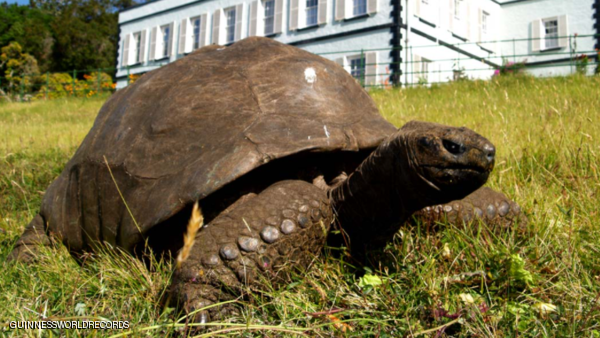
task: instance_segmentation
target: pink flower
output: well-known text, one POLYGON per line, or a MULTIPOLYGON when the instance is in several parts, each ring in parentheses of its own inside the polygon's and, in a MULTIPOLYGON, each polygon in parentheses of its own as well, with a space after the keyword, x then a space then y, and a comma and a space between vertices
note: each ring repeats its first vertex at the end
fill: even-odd
POLYGON ((494 75, 499 75, 500 74, 500 70, 498 69, 497 68, 494 72, 494 75))

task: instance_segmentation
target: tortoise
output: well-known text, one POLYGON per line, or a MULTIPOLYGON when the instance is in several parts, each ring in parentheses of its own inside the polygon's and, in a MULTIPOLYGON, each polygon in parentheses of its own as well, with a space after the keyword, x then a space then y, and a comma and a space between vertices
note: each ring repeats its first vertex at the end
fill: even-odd
POLYGON ((199 202, 206 224, 197 234, 188 259, 175 271, 170 294, 187 313, 196 313, 201 322, 227 313, 221 307, 199 312, 202 307, 231 297, 245 285, 255 285, 261 276, 281 284, 292 269, 307 267, 313 257, 319 253, 334 222, 342 229, 353 250, 379 246, 390 239, 402 223, 415 213, 422 219, 438 217, 445 212, 457 222, 478 216, 491 223, 499 219, 512 219, 520 210, 502 194, 482 187, 494 166, 495 148, 488 140, 468 129, 414 121, 398 129, 381 117, 373 101, 352 76, 334 62, 271 39, 251 37, 227 47, 209 46, 145 75, 131 85, 114 93, 101 109, 89 133, 57 179, 47 188, 40 210, 16 244, 8 259, 23 261, 34 259, 38 245, 49 245, 52 238, 60 238, 75 257, 103 242, 139 255, 147 244, 157 253, 174 253, 180 249, 194 202, 199 202))

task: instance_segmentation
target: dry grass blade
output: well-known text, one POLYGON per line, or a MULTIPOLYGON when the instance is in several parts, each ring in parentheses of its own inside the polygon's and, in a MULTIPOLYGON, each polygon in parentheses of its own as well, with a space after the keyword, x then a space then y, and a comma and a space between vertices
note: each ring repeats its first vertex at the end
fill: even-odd
POLYGON ((193 207, 192 213, 189 220, 186 233, 184 235, 184 243, 182 248, 178 255, 177 260, 177 268, 179 268, 184 261, 188 258, 192 248, 194 244, 196 234, 203 225, 204 219, 199 207, 198 202, 196 202, 193 207))

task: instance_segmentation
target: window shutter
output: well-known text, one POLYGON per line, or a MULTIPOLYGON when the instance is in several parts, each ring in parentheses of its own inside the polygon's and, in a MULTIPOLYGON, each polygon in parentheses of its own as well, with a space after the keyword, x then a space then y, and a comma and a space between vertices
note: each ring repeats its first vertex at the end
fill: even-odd
POLYGON ((558 17, 558 34, 560 38, 559 39, 558 43, 561 48, 569 47, 568 44, 568 25, 567 18, 566 14, 558 17))
POLYGON ((234 41, 238 41, 241 40, 242 36, 243 21, 244 13, 244 5, 243 3, 236 6, 236 17, 235 32, 234 41))
POLYGON ((148 31, 144 30, 140 32, 140 48, 138 52, 138 58, 140 63, 144 63, 145 62, 145 58, 146 52, 145 54, 146 46, 146 38, 147 32, 148 31))
POLYGON ((179 39, 178 53, 180 54, 184 54, 186 52, 186 48, 187 38, 186 39, 187 29, 188 19, 186 18, 181 21, 179 39))
POLYGON ((299 13, 298 8, 299 4, 299 0, 290 0, 290 12, 289 27, 290 31, 294 31, 297 30, 298 26, 298 19, 299 13))
POLYGON ((340 21, 345 19, 345 4, 346 0, 335 0, 335 20, 340 21))
POLYGON ((350 73, 350 70, 348 66, 347 58, 345 57, 340 57, 335 60, 335 62, 341 66, 345 70, 349 73, 350 73))
POLYGON ((168 44, 167 55, 164 56, 169 57, 170 57, 173 49, 173 44, 174 30, 175 22, 172 22, 169 26, 169 31, 168 44))
POLYGON ((130 58, 129 56, 130 44, 131 34, 127 34, 126 33, 125 38, 123 45, 123 53, 122 64, 123 66, 127 66, 131 63, 129 62, 130 58))
POLYGON ((222 13, 222 9, 218 9, 214 12, 213 17, 213 22, 212 39, 212 43, 215 44, 219 45, 220 43, 220 29, 221 29, 220 25, 220 21, 222 13))
POLYGON ((418 83, 419 77, 422 75, 420 74, 421 68, 421 57, 418 55, 413 54, 412 71, 412 80, 413 84, 414 84, 418 83))
POLYGON ((377 58, 378 52, 366 52, 365 55, 365 84, 368 86, 372 86, 377 85, 378 81, 377 80, 377 58))
POLYGON ((421 0, 415 0, 415 15, 419 17, 421 16, 421 0))
POLYGON ((156 45, 157 35, 157 27, 153 27, 151 31, 150 41, 150 45, 149 60, 153 61, 154 60, 155 60, 156 45))
POLYGON ((258 6, 258 1, 252 1, 250 5, 250 19, 249 32, 248 36, 257 36, 257 26, 258 6))
POLYGON ((531 26, 532 28, 532 36, 531 34, 532 40, 532 51, 534 52, 538 52, 540 51, 541 39, 541 20, 538 19, 533 21, 531 26))
POLYGON ((318 0, 318 23, 319 25, 326 24, 327 22, 327 0, 318 0))
POLYGON ((466 25, 466 36, 468 40, 472 41, 473 39, 471 35, 472 31, 471 26, 471 10, 470 1, 467 1, 466 6, 466 21, 465 19, 466 25))
POLYGON ((377 12, 377 10, 378 0, 367 0, 367 13, 369 14, 373 14, 377 12))
POLYGON ((207 24, 208 16, 206 13, 201 15, 200 32, 200 47, 205 46, 208 44, 207 33, 207 24))
POLYGON ((454 17, 454 0, 449 0, 449 19, 448 26, 449 24, 449 29, 452 33, 453 29, 454 17))
MULTIPOLYGON (((477 40, 478 42, 482 42, 483 40, 483 32, 482 21, 483 11, 480 7, 478 10, 478 35, 477 40)), ((489 25, 489 22, 488 23, 489 25)))
POLYGON ((283 0, 275 0, 275 11, 274 28, 274 32, 275 34, 282 33, 283 29, 283 0))

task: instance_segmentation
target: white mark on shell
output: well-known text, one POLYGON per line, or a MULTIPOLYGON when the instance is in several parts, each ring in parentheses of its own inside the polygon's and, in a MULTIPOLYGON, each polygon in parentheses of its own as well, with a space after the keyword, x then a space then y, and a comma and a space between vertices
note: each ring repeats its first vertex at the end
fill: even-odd
POLYGON ((323 126, 326 137, 328 138, 330 137, 330 133, 329 133, 327 128, 325 124, 324 126, 323 126))
POLYGON ((305 77, 305 79, 307 82, 307 83, 311 84, 315 82, 316 82, 317 78, 316 72, 315 72, 314 68, 310 67, 308 68, 306 68, 304 73, 305 77))

